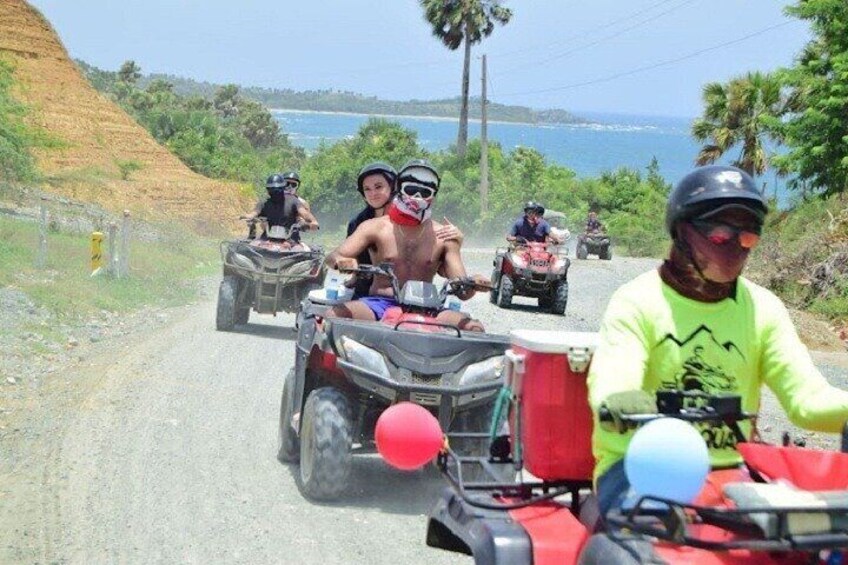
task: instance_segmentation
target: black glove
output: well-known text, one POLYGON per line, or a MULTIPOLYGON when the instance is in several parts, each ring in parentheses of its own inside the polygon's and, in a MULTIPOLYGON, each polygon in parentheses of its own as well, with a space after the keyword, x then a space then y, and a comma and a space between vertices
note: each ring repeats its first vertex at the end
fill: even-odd
POLYGON ((642 390, 630 390, 611 394, 601 403, 601 408, 605 408, 609 413, 612 418, 612 422, 603 422, 608 426, 610 426, 621 434, 636 425, 622 420, 622 416, 637 414, 656 414, 658 410, 655 396, 648 393, 642 390))

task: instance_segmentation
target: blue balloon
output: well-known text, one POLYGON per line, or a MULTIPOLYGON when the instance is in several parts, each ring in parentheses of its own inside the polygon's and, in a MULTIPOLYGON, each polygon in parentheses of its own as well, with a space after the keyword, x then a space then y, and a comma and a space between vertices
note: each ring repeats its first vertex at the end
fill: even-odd
POLYGON ((689 504, 694 500, 703 487, 710 468, 709 453, 705 442, 698 431, 689 423, 673 418, 662 418, 650 422, 640 428, 631 439, 624 461, 625 473, 637 497, 650 495, 689 504))

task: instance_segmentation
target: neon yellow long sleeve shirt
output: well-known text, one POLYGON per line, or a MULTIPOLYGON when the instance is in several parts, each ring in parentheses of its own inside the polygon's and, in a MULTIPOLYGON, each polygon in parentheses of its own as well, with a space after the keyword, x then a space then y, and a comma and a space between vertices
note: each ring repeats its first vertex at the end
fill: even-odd
MULTIPOLYGON (((663 282, 656 270, 640 276, 618 289, 612 296, 601 325, 599 345, 593 357, 588 378, 589 401, 596 414, 599 407, 611 393, 641 389, 653 394, 657 390, 679 389, 740 394, 744 411, 757 412, 760 404, 760 390, 763 383, 773 391, 792 422, 805 429, 837 433, 848 418, 848 393, 830 385, 815 367, 807 349, 800 340, 783 303, 769 291, 743 278, 738 279, 736 296, 716 303, 703 303, 684 297, 663 282)), ((596 420, 593 435, 593 450, 596 460, 595 479, 623 457, 633 432, 620 434, 598 425, 596 420)), ((734 435, 727 426, 702 424, 698 426, 710 450, 712 465, 717 467, 740 463, 734 435)), ((740 424, 746 437, 750 435, 751 423, 740 424)))

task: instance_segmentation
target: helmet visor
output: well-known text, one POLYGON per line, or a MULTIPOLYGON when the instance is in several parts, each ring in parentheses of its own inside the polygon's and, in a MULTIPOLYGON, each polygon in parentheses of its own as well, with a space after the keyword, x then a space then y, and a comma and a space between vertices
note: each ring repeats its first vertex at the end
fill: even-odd
POLYGON ((760 239, 761 230, 761 226, 757 225, 753 226, 739 227, 722 222, 705 220, 692 220, 690 223, 699 234, 707 239, 714 245, 725 245, 736 238, 743 249, 751 249, 756 246, 760 239))
POLYGON ((433 197, 437 191, 432 187, 411 183, 404 183, 401 187, 401 192, 406 195, 411 197, 418 196, 425 199, 433 197))

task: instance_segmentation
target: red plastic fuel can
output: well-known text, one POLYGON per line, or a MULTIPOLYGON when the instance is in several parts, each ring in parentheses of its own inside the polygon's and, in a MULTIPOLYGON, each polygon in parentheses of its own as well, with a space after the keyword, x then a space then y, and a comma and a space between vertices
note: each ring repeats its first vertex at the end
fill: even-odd
POLYGON ((513 447, 517 428, 521 441, 521 452, 524 468, 542 480, 583 480, 592 478, 594 463, 591 447, 593 419, 589 406, 586 379, 589 364, 598 340, 598 334, 593 332, 565 332, 530 330, 513 330, 511 334, 511 348, 507 355, 507 377, 518 400, 519 410, 513 409, 510 419, 513 447), (520 422, 515 421, 516 413, 520 415, 520 422))

